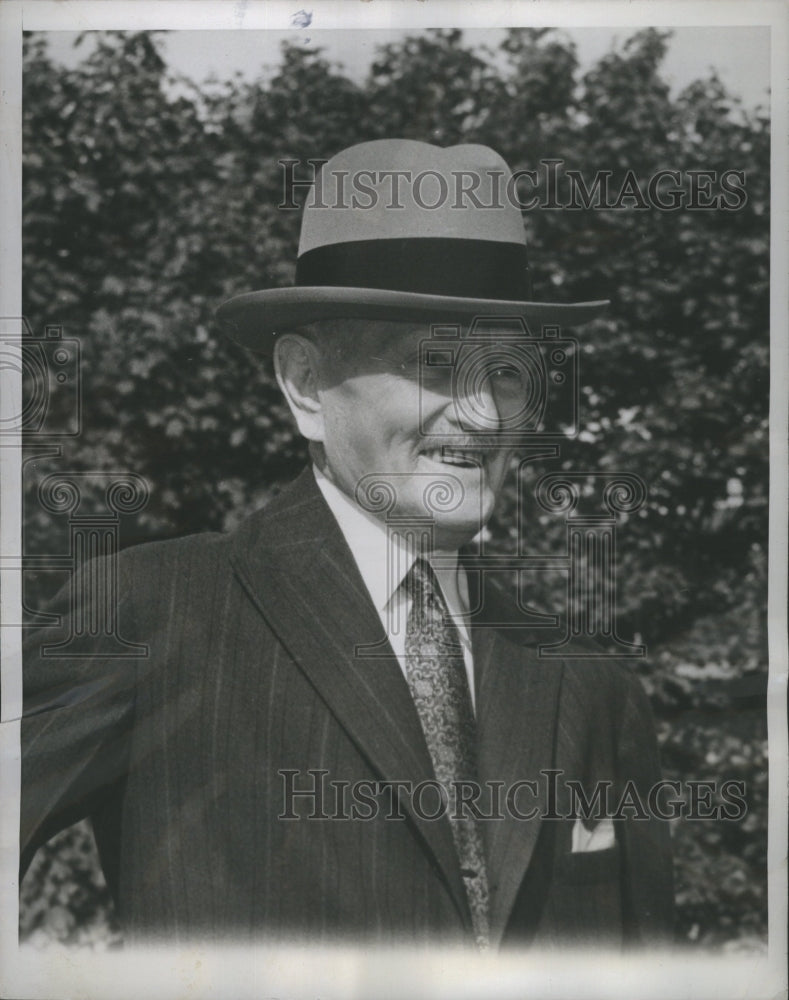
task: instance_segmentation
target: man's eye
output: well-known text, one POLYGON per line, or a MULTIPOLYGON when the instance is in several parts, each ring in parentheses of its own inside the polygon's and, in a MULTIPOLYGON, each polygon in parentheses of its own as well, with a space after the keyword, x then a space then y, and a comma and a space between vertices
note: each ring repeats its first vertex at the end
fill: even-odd
POLYGON ((396 374, 409 378, 417 375, 419 367, 418 363, 418 359, 406 359, 400 361, 395 365, 394 370, 396 374))
POLYGON ((502 380, 516 380, 521 383, 522 379, 522 374, 519 369, 513 366, 508 366, 500 366, 493 370, 492 377, 502 380))

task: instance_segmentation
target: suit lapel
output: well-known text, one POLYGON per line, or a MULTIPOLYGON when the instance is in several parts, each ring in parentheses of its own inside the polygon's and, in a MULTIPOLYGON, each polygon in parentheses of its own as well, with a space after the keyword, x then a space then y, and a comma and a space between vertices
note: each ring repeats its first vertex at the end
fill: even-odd
MULTIPOLYGON (((521 812, 537 811, 533 819, 519 819, 509 813, 505 799, 501 804, 504 817, 484 823, 491 893, 491 944, 494 948, 500 942, 518 892, 533 855, 547 801, 547 780, 540 772, 553 767, 555 732, 561 676, 561 661, 544 661, 539 658, 533 631, 525 629, 502 629, 478 627, 472 630, 477 693, 480 778, 481 782, 503 782, 503 797, 515 782, 526 780, 536 783, 537 795, 527 788, 515 801, 521 812)), ((500 609, 490 608, 497 615, 500 609)))
MULTIPOLYGON (((236 533, 231 559, 245 589, 286 650, 307 677, 363 755, 384 781, 408 780, 414 783, 434 778, 430 757, 408 687, 351 553, 310 472, 306 472, 263 511, 246 522, 236 533), (360 654, 360 646, 377 646, 374 656, 360 654)), ((413 811, 410 795, 405 797, 404 806, 443 874, 462 920, 470 926, 468 907, 448 820, 428 821, 413 811)))

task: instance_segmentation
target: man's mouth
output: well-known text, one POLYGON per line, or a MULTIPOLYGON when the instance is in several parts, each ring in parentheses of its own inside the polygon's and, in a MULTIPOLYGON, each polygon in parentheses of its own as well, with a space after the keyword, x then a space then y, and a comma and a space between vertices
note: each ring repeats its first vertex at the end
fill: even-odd
POLYGON ((464 468, 477 468, 483 464, 486 452, 479 448, 460 448, 445 446, 440 446, 435 448, 427 449, 422 452, 426 457, 435 462, 446 465, 464 468))

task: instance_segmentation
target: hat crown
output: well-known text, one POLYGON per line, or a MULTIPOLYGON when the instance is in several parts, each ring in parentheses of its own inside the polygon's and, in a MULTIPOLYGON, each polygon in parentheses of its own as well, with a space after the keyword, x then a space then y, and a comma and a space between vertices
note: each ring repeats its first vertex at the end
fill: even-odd
POLYGON ((508 189, 512 174, 504 159, 492 149, 480 144, 465 144, 444 148, 415 140, 389 139, 360 143, 338 153, 323 165, 316 179, 314 192, 305 205, 298 256, 323 247, 350 242, 395 239, 440 239, 490 241, 526 246, 521 212, 508 189))
POLYGON ((386 139, 360 143, 341 151, 322 166, 304 209, 294 287, 262 289, 234 296, 220 307, 216 315, 238 342, 270 350, 276 332, 331 318, 353 318, 444 324, 486 316, 517 318, 525 327, 585 322, 601 312, 606 302, 564 304, 533 301, 523 221, 512 174, 504 159, 492 149, 476 143, 444 148, 410 139, 386 139))

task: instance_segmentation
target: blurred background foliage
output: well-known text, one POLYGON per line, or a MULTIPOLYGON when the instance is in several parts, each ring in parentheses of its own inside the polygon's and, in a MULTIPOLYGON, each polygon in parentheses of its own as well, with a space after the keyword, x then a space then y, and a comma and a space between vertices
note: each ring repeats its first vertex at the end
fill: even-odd
MULTIPOLYGON (((644 479, 650 494, 642 511, 621 519, 618 536, 619 634, 647 645, 648 659, 632 661, 653 700, 667 778, 745 781, 748 814, 739 822, 678 820, 674 825, 679 941, 732 950, 762 949, 766 936, 766 608, 769 210, 769 121, 761 112, 747 112, 711 72, 674 96, 660 72, 669 34, 652 29, 636 33, 582 73, 572 42, 556 30, 516 29, 494 53, 468 48, 459 30, 433 31, 381 46, 362 86, 318 53, 287 43, 277 72, 250 84, 240 78, 196 84, 173 76, 152 33, 103 32, 89 55, 72 70, 51 62, 45 36, 27 36, 24 83, 24 311, 35 332, 55 323, 82 345, 83 430, 55 457, 30 445, 26 463, 26 553, 62 553, 68 550, 68 525, 40 508, 34 493, 43 474, 59 470, 129 470, 144 476, 151 488, 147 508, 122 524, 122 544, 230 526, 294 476, 305 457, 269 372, 221 335, 212 318, 216 304, 235 292, 292 283, 301 213, 283 210, 283 159, 307 160, 327 157, 353 142, 399 135, 440 144, 480 141, 497 149, 515 170, 556 158, 591 182, 596 171, 610 170, 615 193, 630 170, 643 191, 657 170, 679 170, 686 197, 692 171, 743 171, 747 200, 735 210, 639 208, 636 196, 615 209, 537 210, 524 212, 538 299, 613 299, 607 317, 581 331, 581 434, 563 445, 560 458, 524 466, 519 480, 524 501, 518 522, 516 477, 490 530, 489 547, 506 553, 521 538, 526 552, 563 552, 565 517, 544 512, 531 497, 539 475, 560 470, 630 471, 644 479)), ((23 885, 20 934, 23 940, 109 947, 121 940, 86 822, 63 832, 39 853, 23 885)), ((530 574, 530 601, 548 608, 560 608, 567 580, 560 575, 530 574)), ((32 610, 63 580, 61 573, 28 573, 25 600, 32 610)), ((72 401, 52 391, 51 419, 65 418, 72 401)))

